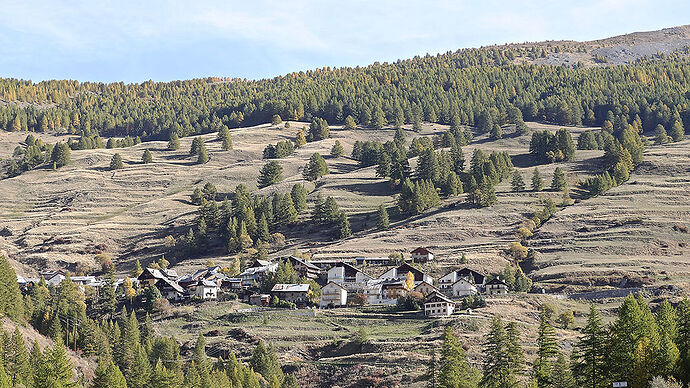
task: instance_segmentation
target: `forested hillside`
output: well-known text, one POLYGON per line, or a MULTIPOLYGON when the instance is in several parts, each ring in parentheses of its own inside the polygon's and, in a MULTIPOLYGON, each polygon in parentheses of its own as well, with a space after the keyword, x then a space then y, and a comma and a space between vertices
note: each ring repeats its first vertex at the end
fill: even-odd
POLYGON ((331 124, 343 123, 349 115, 360 125, 379 128, 387 123, 419 125, 422 121, 449 124, 454 120, 489 131, 494 123, 519 122, 523 120, 544 120, 559 124, 602 125, 609 111, 628 122, 639 121, 644 129, 652 131, 658 123, 667 126, 680 116, 687 127, 690 120, 688 110, 690 63, 680 55, 645 59, 628 66, 591 67, 578 64, 557 66, 513 64, 515 58, 532 55, 529 48, 501 48, 475 49, 354 68, 319 69, 258 81, 241 80, 201 79, 163 83, 123 84, 82 83, 75 81, 50 81, 37 83, 8 79, 0 80, 0 129, 46 131, 66 129, 71 133, 100 134, 106 136, 138 136, 144 139, 167 140, 171 132, 182 136, 215 131, 224 126, 237 127, 269 122, 275 113, 285 119, 311 121, 315 116, 325 119, 331 124))

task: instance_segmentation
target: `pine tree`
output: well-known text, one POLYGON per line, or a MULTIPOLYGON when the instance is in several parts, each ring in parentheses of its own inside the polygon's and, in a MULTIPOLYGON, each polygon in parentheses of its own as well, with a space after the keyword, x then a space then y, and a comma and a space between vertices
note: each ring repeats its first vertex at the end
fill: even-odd
POLYGON ((292 199, 293 203, 295 209, 298 213, 306 209, 307 205, 306 200, 307 195, 307 191, 303 185, 298 183, 293 185, 290 195, 292 199))
POLYGON ((338 238, 342 239, 351 236, 352 234, 349 221, 347 216, 345 212, 341 212, 338 217, 338 238))
POLYGON ((324 211, 323 207, 325 206, 325 203, 322 195, 319 193, 316 200, 311 219, 313 223, 314 222, 318 224, 325 222, 324 218, 324 211))
POLYGON ((71 153, 70 148, 67 144, 62 142, 57 142, 53 148, 51 154, 51 161, 56 168, 62 167, 70 163, 70 155, 71 153))
POLYGON ((378 208, 376 225, 379 230, 384 230, 389 228, 389 217, 388 212, 384 204, 380 204, 378 208))
POLYGON ((131 369, 131 374, 127 376, 127 388, 145 388, 149 386, 151 374, 151 366, 145 349, 141 344, 137 344, 135 353, 136 355, 135 361, 131 369))
POLYGON ((309 128, 308 139, 310 141, 316 141, 325 139, 329 138, 330 134, 330 130, 329 129, 328 124, 325 119, 320 118, 316 118, 312 120, 309 128))
POLYGON ((282 168, 277 161, 270 161, 262 167, 257 183, 259 188, 267 187, 275 183, 279 182, 283 179, 282 174, 282 168))
POLYGON ((548 323, 544 314, 541 314, 540 323, 538 331, 537 344, 537 357, 533 365, 533 378, 536 380, 538 387, 548 387, 552 385, 553 375, 552 377, 553 368, 553 364, 559 353, 558 345, 554 328, 548 323))
POLYGON ((655 129, 655 144, 659 145, 668 143, 670 141, 670 137, 668 136, 666 131, 663 125, 659 124, 658 124, 655 129))
POLYGON ((115 153, 112 158, 109 167, 110 170, 114 170, 121 169, 124 167, 121 155, 119 153, 115 153))
POLYGON ((30 386, 32 376, 31 367, 29 360, 29 355, 23 337, 16 326, 15 330, 9 341, 4 344, 4 353, 0 359, 4 358, 4 365, 5 371, 15 387, 23 385, 30 386))
POLYGON ((373 116, 372 116, 370 125, 375 129, 381 129, 388 124, 388 122, 385 116, 383 111, 380 106, 377 106, 374 111, 373 116))
POLYGON ((138 277, 143 271, 139 259, 137 259, 135 263, 135 266, 131 273, 132 277, 138 277))
POLYGON ((295 146, 298 148, 306 144, 307 142, 306 137, 303 131, 301 130, 299 130, 296 134, 295 142, 295 146))
MULTIPOLYGON (((171 132, 169 136, 169 139, 168 143, 167 148, 172 151, 177 150, 180 148, 180 141, 178 136, 176 132, 171 132)), ((111 148, 113 147, 109 147, 107 148, 111 148)))
POLYGON ((142 162, 145 164, 151 163, 153 159, 152 160, 152 155, 150 151, 147 149, 146 149, 143 154, 142 157, 142 162))
POLYGON ((684 138, 684 129, 681 121, 680 120, 676 120, 673 124, 669 133, 669 135, 672 139, 674 143, 675 142, 682 141, 684 138))
POLYGON ((111 362, 107 365, 100 361, 96 369, 92 387, 95 388, 127 388, 127 384, 124 377, 119 369, 115 364, 111 362))
POLYGON ((486 337, 483 350, 485 356, 483 377, 480 386, 488 388, 507 388, 516 386, 517 382, 512 369, 509 356, 507 335, 500 317, 494 317, 492 320, 490 330, 486 337))
POLYGON ((567 192, 568 187, 566 179, 565 174, 561 168, 557 167, 554 172, 551 185, 551 189, 555 191, 562 191, 567 192))
POLYGON ((257 239, 262 240, 260 241, 268 242, 270 239, 270 233, 267 220, 266 219, 266 215, 262 214, 257 225, 257 239))
POLYGON ((16 273, 5 256, 0 253, 0 314, 6 315, 15 320, 18 320, 22 318, 24 314, 24 306, 22 296, 18 286, 16 273))
POLYGON ((569 365, 565 357, 562 353, 559 353, 556 360, 553 365, 552 372, 552 386, 559 388, 576 388, 577 386, 576 382, 573 376, 569 365))
POLYGON ((206 147, 203 141, 202 139, 198 151, 197 164, 204 164, 208 162, 209 161, 209 157, 207 153, 206 147))
POLYGON ((532 180, 532 191, 533 191, 537 192, 542 190, 543 188, 543 180, 537 168, 535 168, 533 173, 532 180))
POLYGON ((313 153, 310 159, 309 163, 305 167, 303 171, 303 175, 305 179, 312 181, 319 179, 323 175, 329 174, 329 170, 327 165, 325 161, 321 155, 317 153, 313 153))
POLYGON ((333 146, 330 153, 331 155, 332 156, 337 158, 343 156, 344 152, 343 148, 341 144, 337 139, 333 146))
POLYGON ((276 356, 271 346, 267 346, 263 341, 260 341, 253 352, 250 362, 250 364, 254 371, 262 375, 265 379, 269 381, 275 376, 281 382, 283 378, 283 374, 276 356))
POLYGON ((521 174, 516 170, 513 174, 513 176, 511 182, 511 188, 513 192, 520 192, 525 190, 525 184, 521 174))
POLYGON ((524 352, 520 343, 520 338, 521 336, 518 330, 517 322, 509 322, 506 326, 507 347, 509 368, 516 376, 524 373, 525 359, 524 352))
POLYGON ((55 343, 53 347, 45 350, 43 354, 40 364, 35 370, 33 379, 35 388, 73 387, 77 385, 74 380, 74 376, 72 366, 67 356, 65 348, 61 341, 55 343))
POLYGON ((491 139, 496 140, 501 139, 503 136, 502 127, 498 124, 494 124, 491 130, 490 137, 491 139))
POLYGON ((349 115, 345 118, 344 125, 344 129, 350 130, 355 129, 356 129, 356 124, 354 118, 350 115, 349 115))
POLYGON ((573 371, 577 379, 580 386, 590 388, 598 388, 608 386, 605 379, 606 372, 605 365, 606 354, 605 331, 601 318, 595 306, 591 305, 586 326, 582 330, 582 336, 575 346, 573 357, 573 371))
POLYGON ((441 356, 439 360, 438 383, 438 387, 445 388, 469 388, 478 386, 474 380, 472 370, 467 360, 466 354, 453 330, 449 326, 444 332, 442 339, 441 356))

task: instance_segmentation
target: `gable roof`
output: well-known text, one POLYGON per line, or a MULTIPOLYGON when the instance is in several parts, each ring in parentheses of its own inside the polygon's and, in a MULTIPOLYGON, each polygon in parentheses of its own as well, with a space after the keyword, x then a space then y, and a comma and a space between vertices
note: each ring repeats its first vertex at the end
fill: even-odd
POLYGON ((475 271, 469 268, 465 267, 456 271, 459 276, 472 276, 473 280, 475 284, 480 284, 484 282, 486 278, 486 275, 477 271, 475 271))
POLYGON ((163 277, 156 281, 156 284, 162 282, 166 285, 173 289, 177 292, 183 294, 185 291, 178 283, 173 280, 163 277))
POLYGON ((301 258, 294 256, 290 256, 284 259, 285 260, 290 260, 301 264, 305 266, 309 269, 315 270, 319 272, 320 268, 313 264, 301 258))
POLYGON ((487 283, 487 285, 502 285, 507 286, 507 285, 500 277, 496 277, 487 283))
POLYGON ((342 286, 339 284, 332 281, 329 281, 322 289, 329 285, 333 285, 338 287, 346 291, 347 293, 347 289, 346 289, 342 286))
POLYGON ((406 274, 407 272, 411 272, 415 276, 415 280, 418 281, 422 281, 425 274, 420 270, 407 263, 403 263, 403 264, 397 267, 396 270, 399 277, 402 272, 402 274, 406 274))
POLYGON ((422 247, 418 247, 411 252, 413 254, 417 253, 422 254, 431 254, 431 250, 430 252, 427 248, 422 247))
POLYGON ((421 286, 425 285, 432 287, 435 290, 439 290, 436 287, 429 283, 425 281, 423 281, 421 282, 412 289, 415 290, 418 288, 423 287, 421 286))
POLYGON ((455 302, 444 295, 438 291, 434 291, 427 296, 424 303, 429 303, 438 301, 442 301, 448 303, 455 304, 455 302))

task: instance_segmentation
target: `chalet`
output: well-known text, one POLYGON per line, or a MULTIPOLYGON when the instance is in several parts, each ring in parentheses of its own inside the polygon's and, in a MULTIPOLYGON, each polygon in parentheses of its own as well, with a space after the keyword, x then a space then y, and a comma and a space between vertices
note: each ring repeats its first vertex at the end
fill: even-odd
POLYGON ((332 267, 340 263, 347 262, 350 260, 338 259, 323 259, 321 260, 310 260, 309 262, 313 265, 324 271, 326 271, 332 267))
POLYGON ((203 280, 198 280, 195 286, 195 290, 194 295, 199 298, 205 300, 216 300, 218 297, 218 284, 210 280, 205 280, 201 279, 203 280))
POLYGON ((173 280, 166 278, 162 278, 155 282, 155 286, 161 293, 164 298, 169 300, 176 301, 182 299, 185 294, 185 290, 178 284, 173 280))
POLYGON ((178 300, 182 298, 186 291, 173 279, 166 275, 173 275, 177 276, 177 274, 173 272, 149 268, 145 268, 138 278, 139 284, 146 286, 155 285, 156 287, 161 293, 163 297, 169 300, 178 300))
POLYGON ((434 292, 425 299, 424 306, 425 316, 450 316, 455 310, 455 302, 454 302, 439 292, 434 292))
POLYGON ((463 277, 460 277, 456 282, 452 284, 450 288, 445 290, 445 294, 457 298, 469 296, 478 294, 478 290, 476 286, 470 281, 463 277))
POLYGON ((226 278, 221 280, 220 282, 220 286, 221 290, 225 291, 234 292, 238 291, 242 289, 242 279, 240 278, 235 278, 226 277, 226 278))
POLYGON ((406 294, 408 291, 405 287, 405 280, 389 280, 381 283, 381 295, 382 303, 387 304, 392 304, 396 303, 398 298, 406 294))
POLYGON ((272 273, 277 270, 278 264, 263 260, 255 260, 247 269, 238 276, 242 279, 242 287, 256 287, 262 282, 264 278, 268 273, 272 273))
POLYGON ((271 295, 276 296, 281 300, 292 302, 296 304, 305 304, 309 301, 310 289, 309 291, 310 284, 276 284, 271 290, 271 295))
POLYGON ((462 278, 475 285, 477 289, 481 291, 486 283, 486 276, 483 274, 475 271, 468 268, 464 268, 452 271, 439 279, 439 289, 445 292, 451 289, 453 284, 462 278))
POLYGON ((391 259, 387 257, 359 257, 355 259, 355 261, 356 265, 360 266, 369 265, 375 266, 384 265, 388 265, 391 261, 391 259))
POLYGON ((347 263, 342 262, 329 269, 327 277, 329 282, 333 282, 342 286, 349 292, 355 293, 356 292, 361 292, 368 281, 372 280, 373 278, 357 268, 347 263))
POLYGON ((420 270, 407 263, 405 263, 397 267, 392 268, 387 271, 378 278, 383 281, 394 280, 405 280, 408 272, 411 272, 414 276, 415 286, 422 282, 433 283, 433 278, 420 270))
POLYGON ((348 291, 342 286, 330 280, 321 290, 321 296, 319 304, 319 308, 330 307, 334 307, 345 306, 347 302, 348 291))
POLYGON ((412 291, 418 292, 425 296, 426 296, 434 292, 439 290, 431 284, 425 281, 422 281, 422 282, 415 286, 412 291))
POLYGON ((487 295, 508 294, 508 287, 506 283, 498 277, 497 277, 486 283, 485 291, 487 295))
POLYGON ((418 263, 425 263, 431 260, 433 260, 434 256, 432 252, 431 252, 426 248, 422 247, 418 247, 411 252, 411 255, 413 262, 418 263))
POLYGON ((321 272, 321 268, 301 258, 293 256, 290 256, 281 260, 284 262, 289 261, 297 274, 301 278, 313 280, 318 278, 319 273, 321 272))

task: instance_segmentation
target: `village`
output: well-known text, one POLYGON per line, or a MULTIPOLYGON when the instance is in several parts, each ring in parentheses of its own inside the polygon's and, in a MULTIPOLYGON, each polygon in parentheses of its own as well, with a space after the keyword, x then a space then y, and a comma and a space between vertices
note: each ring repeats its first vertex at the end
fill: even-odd
MULTIPOLYGON (((393 258, 363 258, 331 260, 310 260, 292 255, 271 261, 256 259, 249 263, 239 275, 229 276, 224 268, 218 265, 213 265, 190 274, 179 274, 173 269, 161 268, 157 265, 144 268, 138 276, 114 279, 113 286, 121 290, 125 285, 137 289, 153 286, 160 292, 161 297, 172 303, 185 303, 191 301, 213 301, 237 299, 254 306, 264 307, 316 308, 325 309, 364 305, 400 306, 412 302, 428 317, 450 316, 464 307, 466 311, 486 305, 482 297, 509 293, 509 286, 498 276, 492 277, 466 267, 454 269, 437 280, 420 269, 418 264, 432 261, 435 255, 426 248, 420 247, 410 252, 410 258, 397 263, 393 258), (267 284, 281 266, 288 271, 294 271, 301 282, 267 284), (397 264, 376 277, 369 275, 360 267, 385 269, 391 264, 397 264)), ((70 280, 84 292, 88 289, 98 292, 106 283, 106 278, 92 275, 72 276, 62 271, 45 271, 40 273, 40 279, 16 276, 21 290, 28 290, 32 284, 44 281, 46 285, 56 287, 69 276, 70 280)))

